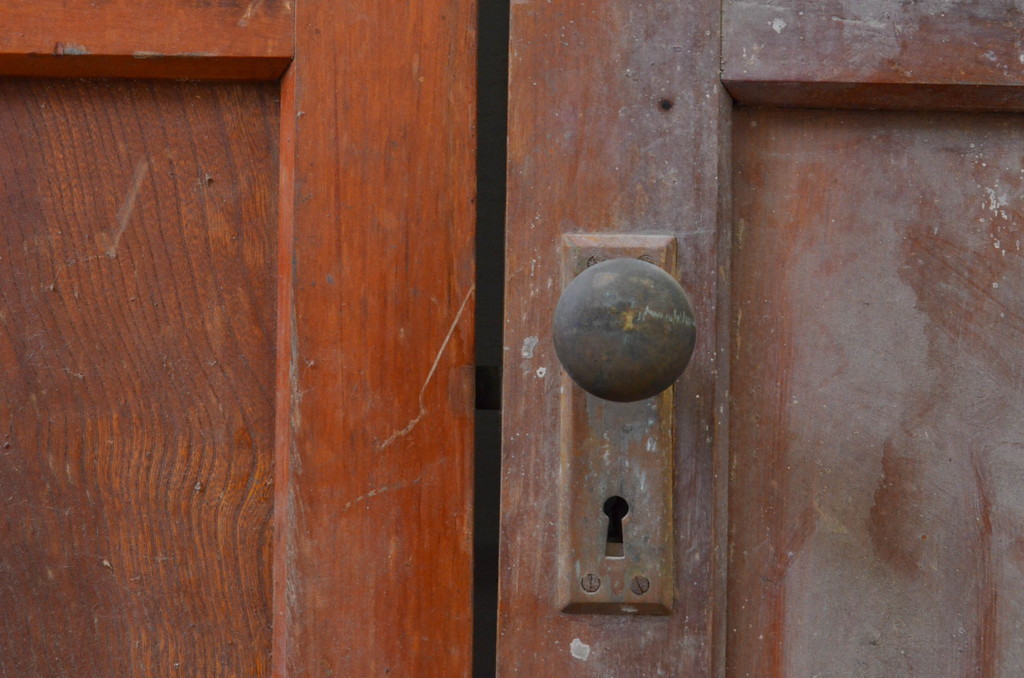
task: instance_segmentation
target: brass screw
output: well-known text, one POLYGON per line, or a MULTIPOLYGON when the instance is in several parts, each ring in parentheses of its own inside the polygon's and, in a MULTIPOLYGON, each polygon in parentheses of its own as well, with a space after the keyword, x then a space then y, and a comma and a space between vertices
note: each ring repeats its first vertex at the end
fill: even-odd
POLYGON ((650 582, 648 578, 641 575, 633 577, 630 583, 630 588, 633 593, 637 595, 644 595, 650 588, 650 582))
POLYGON ((601 583, 600 578, 593 574, 587 574, 582 578, 581 583, 583 590, 589 593, 593 593, 600 589, 601 583))

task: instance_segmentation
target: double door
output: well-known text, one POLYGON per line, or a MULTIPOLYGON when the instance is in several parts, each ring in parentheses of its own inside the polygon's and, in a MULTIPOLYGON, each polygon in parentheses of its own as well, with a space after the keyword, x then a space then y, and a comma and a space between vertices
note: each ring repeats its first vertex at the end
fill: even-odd
MULTIPOLYGON (((1011 3, 677 2, 511 3, 498 676, 1011 676, 1020 668, 1021 532, 1021 191, 1024 166, 1022 15, 1011 3), (566 614, 559 609, 564 394, 572 389, 551 347, 551 313, 563 286, 565 234, 669 237, 678 277, 693 299, 699 339, 691 366, 672 390, 672 614, 566 614)), ((469 675, 472 654, 474 97, 475 7, 456 3, 299 2, 7 3, 0 103, 0 238, 0 538, 0 675, 469 675)))

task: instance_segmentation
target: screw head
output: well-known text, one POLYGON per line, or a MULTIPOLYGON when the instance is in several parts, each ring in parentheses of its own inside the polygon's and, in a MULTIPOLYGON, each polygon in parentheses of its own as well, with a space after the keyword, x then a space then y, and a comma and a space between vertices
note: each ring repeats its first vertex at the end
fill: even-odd
POLYGON ((650 588, 650 582, 648 578, 641 575, 639 575, 632 578, 630 582, 630 588, 633 593, 637 595, 644 595, 650 588))
POLYGON ((599 590, 601 585, 601 582, 600 578, 593 574, 586 574, 581 581, 581 586, 583 590, 589 593, 593 593, 599 590))

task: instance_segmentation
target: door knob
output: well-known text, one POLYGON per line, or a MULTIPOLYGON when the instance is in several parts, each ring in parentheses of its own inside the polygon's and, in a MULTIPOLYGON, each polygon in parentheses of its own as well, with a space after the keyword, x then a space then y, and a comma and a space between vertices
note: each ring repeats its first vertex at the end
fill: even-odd
POLYGON ((656 265, 635 258, 617 258, 598 263, 584 270, 566 286, 556 306, 553 327, 553 340, 556 354, 569 376, 584 390, 603 399, 619 402, 629 402, 649 398, 668 388, 685 370, 694 349, 696 330, 692 307, 684 290, 670 274, 656 265))

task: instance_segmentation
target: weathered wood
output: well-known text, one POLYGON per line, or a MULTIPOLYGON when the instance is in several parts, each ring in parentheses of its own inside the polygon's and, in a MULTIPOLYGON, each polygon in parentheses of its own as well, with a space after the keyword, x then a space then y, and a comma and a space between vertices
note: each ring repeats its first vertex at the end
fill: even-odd
POLYGON ((24 76, 174 78, 207 79, 278 79, 294 55, 294 8, 290 0, 261 0, 199 3, 186 0, 164 0, 142 3, 132 0, 110 0, 100 3, 87 0, 7 0, 0 9, 0 74, 24 76))
POLYGON ((712 664, 713 527, 712 456, 716 395, 718 262, 719 217, 723 104, 726 100, 718 80, 719 2, 628 3, 602 0, 595 2, 517 2, 512 4, 506 317, 502 552, 498 660, 499 676, 705 676, 712 664), (560 243, 564 233, 642 233, 675 235, 679 240, 679 273, 695 304, 699 335, 693 362, 676 386, 675 559, 676 576, 674 614, 662 618, 561 614, 556 603, 559 458, 559 390, 565 382, 551 344, 551 315, 560 291, 560 243))
POLYGON ((277 107, 271 86, 8 80, 0 87, 0 563, 0 676, 73 676, 268 675, 270 660, 270 536, 272 462, 275 185, 277 107))
POLYGON ((817 0, 724 0, 723 78, 731 94, 741 102, 751 104, 855 108, 1024 110, 1024 51, 1019 40, 1024 31, 1024 14, 1018 4, 1006 1, 964 3, 935 0, 896 3, 886 0, 838 0, 824 3, 817 0))
POLYGON ((294 317, 294 281, 293 266, 295 227, 294 211, 295 199, 295 172, 296 166, 295 139, 296 125, 292 121, 295 110, 295 69, 289 69, 281 80, 280 89, 281 118, 279 152, 277 298, 275 400, 274 500, 272 574, 273 642, 274 676, 284 678, 288 674, 283 660, 287 654, 292 618, 289 612, 289 560, 287 546, 293 537, 289 528, 291 512, 287 508, 294 483, 290 458, 292 454, 291 434, 294 344, 294 327, 290 319, 294 317))
POLYGON ((730 503, 729 676, 1016 676, 1024 659, 1018 626, 1024 603, 1024 503, 1021 496, 1024 392, 1024 278, 1020 230, 1024 184, 1024 124, 1018 116, 933 114, 741 111, 734 120, 735 211, 730 503))
POLYGON ((400 676, 457 676, 469 674, 471 657, 472 519, 474 125, 475 6, 473 2, 392 3, 307 0, 298 7, 296 60, 285 83, 283 193, 295 196, 283 212, 288 239, 282 246, 280 271, 287 289, 278 354, 289 363, 278 382, 287 386, 287 402, 279 401, 278 479, 288 479, 277 495, 279 542, 275 670, 279 675, 400 676))

